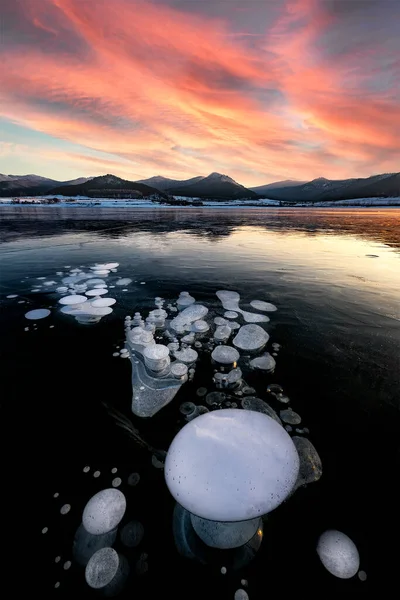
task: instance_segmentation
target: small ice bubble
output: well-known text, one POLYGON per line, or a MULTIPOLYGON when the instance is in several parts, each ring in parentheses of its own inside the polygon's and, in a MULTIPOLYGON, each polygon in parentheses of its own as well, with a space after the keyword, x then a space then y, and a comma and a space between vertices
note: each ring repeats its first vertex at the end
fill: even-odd
POLYGON ((48 527, 44 527, 42 530, 42 534, 46 534, 48 531, 48 527))
POLYGON ((120 533, 121 542, 126 546, 130 548, 137 547, 141 542, 144 536, 144 528, 142 524, 138 521, 133 520, 125 525, 122 529, 120 533))
POLYGON ((170 372, 172 373, 170 374, 177 378, 181 378, 187 375, 188 371, 188 369, 187 365, 181 362, 177 361, 173 363, 172 363, 170 372))
POLYGON ((112 468, 111 471, 112 475, 113 474, 117 473, 118 469, 116 468, 112 468))
POLYGON ((73 295, 66 296, 60 299, 59 302, 61 304, 71 306, 81 304, 87 302, 87 298, 85 296, 81 295, 77 295, 73 294, 73 295))
POLYGON ((140 285, 144 285, 147 283, 145 282, 140 282, 140 285))
POLYGON ((227 572, 227 568, 225 567, 221 567, 221 574, 225 575, 227 572))
POLYGON ((59 497, 59 493, 57 492, 53 494, 53 498, 58 498, 59 497))
POLYGON ((290 425, 286 425, 285 428, 285 430, 289 433, 293 431, 293 429, 290 425))
POLYGON ((124 286, 122 287, 129 285, 131 282, 132 284, 132 279, 128 278, 122 278, 117 281, 116 280, 116 285, 120 286, 124 286))
POLYGON ((359 555, 357 548, 353 541, 345 534, 336 530, 328 530, 320 536, 317 545, 317 553, 322 563, 331 574, 342 579, 348 579, 354 576, 358 571, 360 562, 359 555))
POLYGON ((69 513, 71 509, 71 505, 70 504, 66 504, 61 507, 60 512, 63 515, 65 515, 69 513))
POLYGON ((199 397, 204 397, 207 393, 207 388, 203 387, 201 387, 197 389, 196 394, 199 397))
POLYGON ((233 364, 237 362, 240 357, 239 352, 235 348, 228 346, 221 345, 216 347, 213 351, 211 356, 214 361, 224 365, 233 364))
POLYGON ((119 352, 115 352, 111 355, 114 357, 119 357, 120 356, 119 352))
POLYGON ((234 600, 249 600, 249 597, 246 591, 242 589, 237 589, 234 595, 234 600))
POLYGON ((29 311, 25 314, 25 318, 29 320, 39 320, 45 318, 49 316, 51 311, 47 309, 34 309, 36 310, 29 311))
POLYGON ((108 293, 108 290, 104 288, 100 288, 96 289, 88 290, 89 291, 85 292, 85 295, 90 297, 95 296, 100 296, 108 293))
POLYGON ((132 487, 136 486, 139 482, 140 481, 140 477, 139 473, 133 472, 135 473, 131 473, 128 478, 128 485, 132 486, 132 487))
POLYGON ((101 472, 97 470, 97 471, 94 472, 93 475, 94 478, 98 478, 100 476, 101 472))
POLYGON ((11 295, 7 295, 6 298, 9 299, 17 298, 19 296, 15 294, 9 294, 11 295))
POLYGON ((248 581, 244 579, 241 580, 241 584, 243 587, 247 587, 248 585, 248 581))
POLYGON ((64 571, 65 570, 68 570, 71 566, 72 565, 71 561, 66 561, 63 566, 64 571))
POLYGON ((194 416, 194 415, 196 411, 196 406, 194 403, 190 402, 184 402, 180 407, 179 409, 181 413, 182 414, 187 417, 189 417, 194 416))
POLYGON ((55 563, 59 563, 61 560, 61 556, 56 556, 55 559, 55 563))
POLYGON ((88 473, 90 470, 90 466, 86 466, 83 468, 83 472, 85 473, 88 473))
POLYGON ((56 587, 56 589, 60 587, 60 583, 61 582, 57 581, 54 586, 55 589, 56 587))
POLYGON ((112 485, 115 489, 116 488, 120 486, 122 482, 121 478, 117 477, 112 480, 112 485))
POLYGON ((85 578, 88 585, 94 589, 100 589, 108 587, 116 577, 120 567, 120 560, 116 551, 110 547, 99 549, 90 559, 85 570, 85 578))
POLYGON ((96 494, 89 500, 84 509, 82 517, 82 522, 85 530, 94 535, 98 535, 106 533, 117 527, 124 515, 126 508, 126 500, 124 494, 118 490, 113 488, 109 488, 101 491, 96 494))
POLYGON ((221 325, 216 327, 216 329, 214 333, 214 337, 215 341, 219 342, 223 342, 228 340, 232 332, 231 328, 227 325, 221 325))
POLYGON ((276 366, 276 362, 274 358, 267 352, 261 356, 254 359, 250 361, 250 366, 256 369, 263 370, 270 372, 274 371, 276 366))
POLYGON ((218 326, 228 325, 228 321, 225 319, 221 317, 217 317, 214 319, 214 323, 218 326))
POLYGON ((224 313, 224 317, 227 319, 235 319, 240 315, 236 312, 232 311, 227 311, 224 313))
POLYGON ((250 304, 254 309, 259 310, 265 312, 270 312, 277 311, 277 307, 274 305, 270 303, 258 300, 254 300, 250 302, 250 304))
POLYGON ((367 577, 367 573, 364 571, 360 570, 358 573, 358 577, 362 582, 366 581, 367 577))
POLYGON ((198 357, 198 353, 194 350, 190 348, 185 348, 187 349, 180 350, 175 352, 175 356, 179 361, 184 363, 186 364, 190 364, 194 363, 197 359, 198 357))
POLYGON ((301 417, 295 412, 292 409, 288 408, 290 409, 280 411, 280 417, 282 421, 288 424, 293 425, 297 425, 301 423, 301 417))

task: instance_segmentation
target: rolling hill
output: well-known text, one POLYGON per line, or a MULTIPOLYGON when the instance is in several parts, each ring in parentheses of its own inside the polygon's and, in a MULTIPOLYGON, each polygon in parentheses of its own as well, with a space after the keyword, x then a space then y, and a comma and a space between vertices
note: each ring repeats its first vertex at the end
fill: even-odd
POLYGON ((168 195, 153 187, 143 184, 122 179, 108 173, 107 175, 96 177, 84 183, 76 185, 64 185, 50 189, 49 194, 69 196, 72 197, 77 196, 117 198, 146 198, 151 197, 168 198, 168 195))

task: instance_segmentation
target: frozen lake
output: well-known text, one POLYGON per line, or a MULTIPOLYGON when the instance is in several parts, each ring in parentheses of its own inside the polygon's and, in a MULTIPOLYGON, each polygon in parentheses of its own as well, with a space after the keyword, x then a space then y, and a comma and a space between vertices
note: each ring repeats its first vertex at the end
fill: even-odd
POLYGON ((120 477, 119 489, 127 496, 129 517, 142 523, 145 535, 139 546, 125 553, 135 573, 125 597, 193 596, 231 600, 242 579, 247 579, 250 600, 265 598, 274 590, 366 594, 390 579, 388 559, 381 548, 397 517, 397 481, 400 464, 399 442, 400 334, 400 209, 230 209, 100 209, 17 206, 0 208, 2 399, 4 422, 23 449, 20 457, 10 456, 13 470, 23 483, 24 502, 38 501, 40 507, 28 515, 37 531, 33 541, 38 560, 37 590, 64 597, 92 595, 72 554, 73 539, 88 498, 120 477), (170 404, 150 419, 140 419, 131 413, 131 361, 112 356, 124 345, 124 316, 153 309, 156 295, 175 302, 183 289, 221 317, 225 312, 216 294, 219 289, 239 292, 243 310, 257 312, 249 303, 256 299, 276 305, 265 328, 272 343, 281 344, 274 373, 244 371, 246 382, 265 401, 269 383, 279 383, 283 388, 321 458, 324 472, 319 481, 301 489, 264 521, 264 539, 255 559, 247 567, 221 575, 226 550, 211 554, 208 567, 178 556, 172 536, 173 500, 165 484, 162 470, 154 467, 149 452, 118 428, 102 401, 126 415, 143 438, 154 447, 166 450, 185 421, 178 407, 184 402, 203 403, 195 391, 202 387, 214 392, 211 363, 201 357, 193 381, 184 385, 170 404), (112 290, 116 305, 96 326, 83 326, 59 311, 59 294, 39 283, 41 277, 57 282, 72 268, 116 261, 119 277, 133 280, 112 290), (367 581, 336 579, 322 567, 315 550, 317 539, 327 529, 339 529, 356 543, 367 581), (51 314, 34 325, 23 316, 36 309, 49 309, 51 314), (137 486, 127 484, 132 472, 141 475, 137 486), (59 510, 66 505, 72 505, 65 515, 59 510))

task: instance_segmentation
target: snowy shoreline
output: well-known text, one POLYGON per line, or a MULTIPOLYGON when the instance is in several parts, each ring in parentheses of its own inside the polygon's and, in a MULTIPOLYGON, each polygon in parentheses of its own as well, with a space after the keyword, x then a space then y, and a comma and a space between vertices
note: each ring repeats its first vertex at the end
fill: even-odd
MULTIPOLYGON (((15 198, 0 198, 0 206, 42 206, 60 208, 101 208, 170 209, 178 209, 225 208, 276 208, 280 209, 303 208, 311 209, 318 208, 400 208, 400 197, 386 198, 364 198, 348 200, 308 203, 302 202, 286 203, 282 206, 279 201, 265 198, 258 200, 202 201, 202 205, 172 205, 153 202, 149 200, 118 200, 107 198, 90 198, 78 196, 72 202, 66 200, 64 196, 51 195, 49 196, 25 197, 18 198, 19 202, 15 202, 15 198), (52 203, 47 202, 56 197, 60 202, 52 203)), ((199 199, 180 197, 176 200, 184 200, 191 202, 199 199)))

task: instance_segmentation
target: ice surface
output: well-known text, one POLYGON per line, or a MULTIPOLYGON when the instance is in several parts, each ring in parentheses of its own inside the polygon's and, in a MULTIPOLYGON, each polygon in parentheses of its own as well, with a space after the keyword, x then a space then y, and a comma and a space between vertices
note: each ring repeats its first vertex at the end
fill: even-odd
POLYGON ((331 574, 342 579, 348 579, 354 576, 358 571, 360 562, 359 555, 357 548, 353 541, 345 534, 336 530, 326 530, 320 537, 317 544, 317 553, 322 563, 331 574))
POLYGON ((228 346, 223 345, 219 345, 212 352, 211 356, 214 361, 225 365, 232 364, 238 361, 240 357, 239 352, 235 348, 228 346))
POLYGON ((244 319, 247 323, 268 322, 270 320, 268 316, 248 312, 243 310, 239 306, 240 296, 237 292, 225 290, 221 290, 216 292, 217 297, 219 298, 225 310, 234 312, 241 313, 244 319))
POLYGON ((272 407, 267 403, 261 399, 256 397, 250 396, 246 396, 241 402, 241 404, 244 409, 259 412, 265 414, 273 419, 282 426, 282 423, 279 417, 272 407))
POLYGON ((85 578, 87 583, 91 588, 100 589, 109 585, 117 574, 119 567, 119 557, 116 551, 109 547, 98 550, 90 559, 85 570, 85 578))
POLYGON ((126 500, 124 494, 118 490, 112 488, 108 488, 101 491, 96 494, 89 500, 84 509, 82 519, 83 525, 88 532, 95 535, 99 535, 109 532, 117 526, 123 517, 126 509, 126 500))
POLYGON ((200 416, 183 427, 171 443, 165 463, 165 475, 168 488, 176 500, 190 512, 205 519, 220 521, 239 521, 253 519, 273 510, 289 495, 296 481, 299 468, 299 458, 293 442, 284 429, 268 416, 256 412, 237 409, 223 409, 200 416))
POLYGON ((270 303, 258 300, 254 300, 250 302, 250 305, 257 310, 265 311, 266 312, 270 312, 277 311, 277 307, 274 305, 270 303))
POLYGON ((122 543, 126 546, 130 548, 134 548, 140 544, 143 538, 144 534, 144 528, 142 524, 138 521, 133 520, 126 524, 122 529, 120 533, 120 538, 122 543))
POLYGON ((132 279, 128 278, 122 278, 116 281, 116 285, 120 286, 124 286, 129 285, 132 281, 132 279))
POLYGON ((253 324, 242 326, 236 336, 233 340, 233 344, 237 347, 243 350, 258 350, 264 347, 268 340, 269 336, 259 325, 253 324))
POLYGON ((193 527, 197 534, 205 544, 213 548, 226 549, 236 548, 241 546, 248 542, 255 534, 259 527, 260 523, 260 518, 238 522, 223 522, 207 520, 192 514, 191 519, 193 527))
POLYGON ((274 358, 267 352, 261 356, 254 359, 250 361, 250 366, 260 370, 264 370, 268 372, 272 372, 276 366, 276 362, 274 358))
POLYGON ((36 310, 29 311, 25 314, 25 318, 29 320, 39 320, 48 317, 50 314, 50 310, 46 309, 34 309, 36 310))
POLYGON ((81 304, 85 302, 87 302, 87 298, 85 296, 81 295, 68 295, 70 296, 65 296, 60 299, 59 302, 60 304, 72 306, 72 305, 81 304))
POLYGON ((313 444, 306 438, 295 436, 292 439, 298 453, 300 460, 300 465, 298 479, 296 483, 296 488, 319 480, 322 474, 322 462, 313 444))
POLYGON ((301 417, 295 412, 292 409, 288 408, 290 409, 280 411, 280 417, 282 421, 288 424, 293 425, 297 425, 301 423, 301 417))

